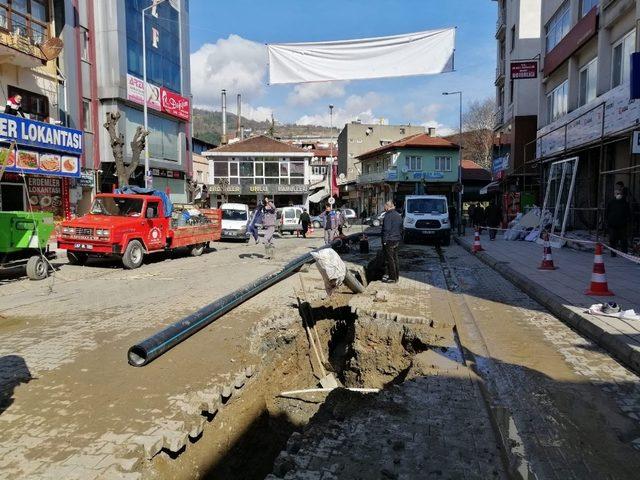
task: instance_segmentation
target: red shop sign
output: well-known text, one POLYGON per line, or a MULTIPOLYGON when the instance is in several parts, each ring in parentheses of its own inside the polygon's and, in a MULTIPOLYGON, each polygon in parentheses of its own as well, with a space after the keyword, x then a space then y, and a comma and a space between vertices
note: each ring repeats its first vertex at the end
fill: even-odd
POLYGON ((518 62, 511 62, 510 69, 511 67, 511 79, 530 79, 537 78, 538 65, 537 61, 520 61, 518 62))
POLYGON ((172 92, 164 88, 161 88, 161 107, 162 111, 174 116, 188 121, 190 117, 189 99, 186 98, 172 92))

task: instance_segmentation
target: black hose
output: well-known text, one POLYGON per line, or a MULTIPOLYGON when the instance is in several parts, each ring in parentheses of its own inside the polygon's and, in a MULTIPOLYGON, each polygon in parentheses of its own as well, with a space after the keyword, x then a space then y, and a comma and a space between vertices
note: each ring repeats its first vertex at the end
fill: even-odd
MULTIPOLYGON (((253 282, 221 298, 142 341, 129 348, 127 356, 130 366, 142 367, 172 348, 176 345, 236 307, 254 296, 291 275, 305 264, 315 261, 309 252, 290 261, 279 271, 264 275, 253 282)), ((360 234, 356 234, 346 237, 348 241, 356 240, 360 234)), ((332 247, 342 243, 337 241, 332 244, 332 247)))

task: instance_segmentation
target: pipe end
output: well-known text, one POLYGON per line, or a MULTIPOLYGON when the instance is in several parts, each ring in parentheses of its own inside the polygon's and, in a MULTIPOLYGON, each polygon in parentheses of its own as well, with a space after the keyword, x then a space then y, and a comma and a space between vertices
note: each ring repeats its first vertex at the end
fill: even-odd
POLYGON ((147 353, 145 349, 137 345, 134 345, 129 349, 128 354, 128 363, 133 366, 138 367, 143 366, 147 364, 147 353))

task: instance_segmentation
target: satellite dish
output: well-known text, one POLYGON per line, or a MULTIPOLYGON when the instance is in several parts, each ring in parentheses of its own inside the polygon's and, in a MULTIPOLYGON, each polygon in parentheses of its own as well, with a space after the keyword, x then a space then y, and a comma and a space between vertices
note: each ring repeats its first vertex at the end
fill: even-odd
POLYGON ((344 180, 346 177, 344 173, 340 173, 338 177, 340 180, 344 180))
POLYGON ((405 174, 408 173, 408 169, 405 165, 404 168, 403 166, 401 170, 403 174, 404 172, 405 174))

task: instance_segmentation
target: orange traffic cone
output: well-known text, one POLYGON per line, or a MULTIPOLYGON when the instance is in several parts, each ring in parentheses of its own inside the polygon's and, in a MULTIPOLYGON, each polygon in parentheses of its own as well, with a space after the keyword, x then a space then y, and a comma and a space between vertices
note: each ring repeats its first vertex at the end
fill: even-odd
POLYGON ((480 234, 478 229, 476 229, 475 232, 474 241, 472 249, 472 253, 474 253, 474 254, 478 252, 484 251, 484 250, 481 245, 480 240, 480 234))
POLYGON ((590 287, 585 293, 586 295, 597 296, 612 296, 615 294, 609 290, 605 272, 605 267, 602 255, 602 245, 598 242, 595 249, 594 264, 591 279, 590 287))
POLYGON ((544 270, 553 270, 558 269, 554 265, 551 248, 549 240, 549 236, 546 231, 544 235, 543 254, 543 258, 541 264, 537 269, 544 270))

